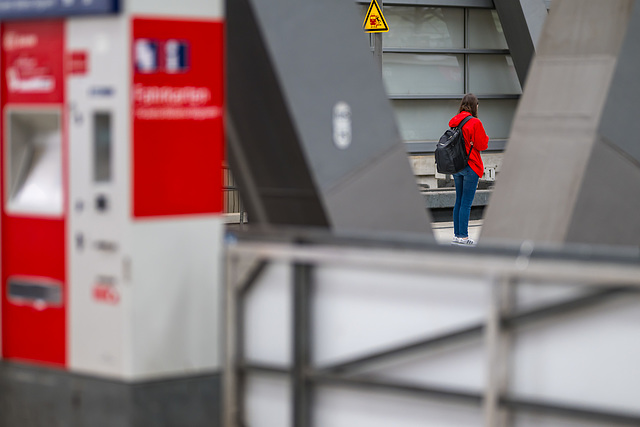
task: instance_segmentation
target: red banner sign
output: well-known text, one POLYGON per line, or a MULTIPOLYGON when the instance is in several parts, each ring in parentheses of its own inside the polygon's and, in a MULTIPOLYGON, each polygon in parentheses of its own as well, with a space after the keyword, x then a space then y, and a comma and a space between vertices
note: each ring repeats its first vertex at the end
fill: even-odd
POLYGON ((132 55, 133 69, 132 96, 133 110, 133 217, 217 213, 222 211, 222 162, 224 149, 223 118, 223 23, 214 21, 198 21, 134 19, 132 55))

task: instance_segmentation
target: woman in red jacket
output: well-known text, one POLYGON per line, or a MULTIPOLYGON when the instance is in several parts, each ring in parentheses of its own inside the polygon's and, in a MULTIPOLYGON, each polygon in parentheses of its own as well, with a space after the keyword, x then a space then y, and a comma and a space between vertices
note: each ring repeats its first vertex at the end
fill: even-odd
POLYGON ((475 245, 474 241, 468 236, 468 224, 472 205, 479 179, 483 174, 484 168, 480 152, 486 150, 488 146, 488 137, 481 122, 478 118, 478 100, 476 96, 470 93, 463 96, 457 115, 452 118, 449 123, 450 128, 458 126, 463 119, 470 115, 474 117, 466 122, 462 130, 467 152, 471 149, 467 167, 461 171, 453 175, 456 191, 456 200, 453 211, 454 233, 452 244, 469 245, 475 245))

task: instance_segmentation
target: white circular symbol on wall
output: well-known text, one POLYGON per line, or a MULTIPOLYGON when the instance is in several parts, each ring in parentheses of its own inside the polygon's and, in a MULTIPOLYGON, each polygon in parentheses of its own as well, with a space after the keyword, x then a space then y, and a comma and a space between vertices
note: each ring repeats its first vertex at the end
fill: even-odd
POLYGON ((335 145, 340 149, 347 149, 351 143, 352 137, 352 126, 351 111, 350 106, 345 102, 341 101, 336 103, 333 109, 333 140, 335 145))

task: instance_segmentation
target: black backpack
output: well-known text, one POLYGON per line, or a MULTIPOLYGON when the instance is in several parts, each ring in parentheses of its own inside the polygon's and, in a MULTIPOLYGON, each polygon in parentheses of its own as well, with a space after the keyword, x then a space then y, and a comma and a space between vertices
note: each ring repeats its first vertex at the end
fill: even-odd
POLYGON ((436 146, 435 155, 435 159, 437 166, 437 171, 442 174, 451 174, 459 172, 467 166, 470 153, 473 146, 471 146, 468 153, 466 152, 462 129, 465 123, 474 117, 470 115, 465 118, 457 127, 452 127, 444 132, 436 146))

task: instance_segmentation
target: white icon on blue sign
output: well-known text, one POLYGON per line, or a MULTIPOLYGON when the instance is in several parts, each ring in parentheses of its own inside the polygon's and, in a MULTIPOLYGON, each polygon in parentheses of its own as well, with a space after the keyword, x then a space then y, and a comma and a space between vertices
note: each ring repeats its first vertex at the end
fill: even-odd
POLYGON ((165 43, 165 68, 167 73, 181 73, 187 71, 189 67, 189 54, 188 43, 180 40, 170 39, 165 43))
POLYGON ((158 47, 157 42, 147 39, 138 39, 135 43, 135 63, 137 71, 143 73, 153 73, 158 71, 158 47))

